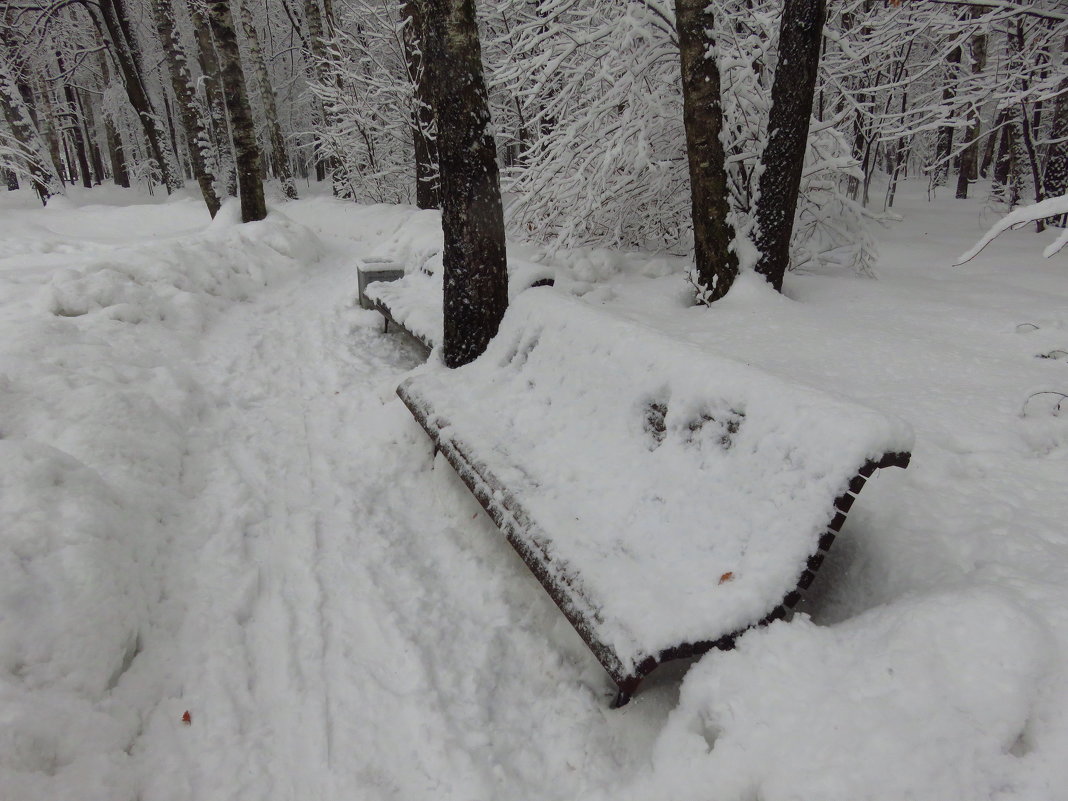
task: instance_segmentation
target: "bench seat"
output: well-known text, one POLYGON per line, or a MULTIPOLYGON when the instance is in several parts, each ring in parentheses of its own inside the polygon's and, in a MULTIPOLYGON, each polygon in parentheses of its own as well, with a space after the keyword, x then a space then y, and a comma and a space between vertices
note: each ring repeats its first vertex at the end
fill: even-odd
POLYGON ((548 287, 518 295, 485 355, 459 369, 430 368, 400 384, 400 397, 592 650, 619 688, 617 703, 625 703, 645 675, 665 661, 729 645, 747 627, 782 616, 808 584, 866 479, 879 467, 907 466, 913 436, 906 424, 853 403, 704 351, 548 287))

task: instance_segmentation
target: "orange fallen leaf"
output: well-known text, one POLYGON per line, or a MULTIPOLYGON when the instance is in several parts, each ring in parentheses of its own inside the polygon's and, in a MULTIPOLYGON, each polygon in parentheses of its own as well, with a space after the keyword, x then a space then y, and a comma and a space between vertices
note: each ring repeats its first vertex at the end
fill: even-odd
POLYGON ((721 585, 734 579, 734 575, 732 571, 727 571, 720 576, 719 583, 721 585))
POLYGON ((191 718, 191 714, 189 711, 185 711, 181 719, 182 723, 187 726, 191 725, 192 720, 191 718))

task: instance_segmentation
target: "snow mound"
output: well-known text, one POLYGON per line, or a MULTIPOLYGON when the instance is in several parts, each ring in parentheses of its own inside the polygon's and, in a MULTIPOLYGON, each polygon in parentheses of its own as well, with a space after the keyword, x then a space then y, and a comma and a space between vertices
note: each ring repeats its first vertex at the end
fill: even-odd
POLYGON ((223 301, 243 301, 270 284, 294 274, 300 265, 316 261, 321 253, 321 243, 311 231, 275 211, 258 223, 239 224, 239 216, 235 217, 233 203, 227 203, 206 231, 169 241, 153 243, 127 249, 119 249, 79 269, 58 271, 52 279, 49 312, 65 318, 97 313, 130 325, 158 321, 168 326, 203 328, 205 307, 221 308, 223 301))
POLYGON ((708 654, 685 678, 680 700, 657 744, 652 775, 645 778, 666 797, 684 797, 694 787, 710 787, 719 801, 810 799, 825 801, 985 799, 1012 786, 1014 773, 1028 747, 1028 725, 1043 678, 1052 661, 1046 630, 1009 595, 993 588, 975 587, 910 599, 870 611, 840 625, 823 628, 802 617, 745 634, 734 652, 708 654))

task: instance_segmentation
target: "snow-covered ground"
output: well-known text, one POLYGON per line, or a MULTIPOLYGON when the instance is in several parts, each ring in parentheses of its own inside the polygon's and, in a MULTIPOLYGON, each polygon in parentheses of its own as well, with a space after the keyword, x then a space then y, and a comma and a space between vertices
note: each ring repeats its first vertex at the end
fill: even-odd
POLYGON ((909 470, 882 472, 861 494, 800 616, 742 637, 738 649, 658 671, 629 707, 609 711, 610 685, 601 668, 426 439, 393 392, 422 353, 402 336, 382 335, 378 315, 355 308, 354 256, 389 254, 406 261, 432 259, 427 215, 391 207, 358 207, 318 196, 286 205, 262 223, 238 226, 231 207, 210 225, 201 203, 96 188, 40 208, 28 193, 0 194, 0 798, 4 801, 275 801, 279 799, 817 799, 1068 799, 1068 417, 1056 404, 1068 389, 1068 261, 1040 257, 1057 233, 1007 232, 963 268, 950 266, 997 218, 981 205, 898 193, 902 221, 883 229, 878 281, 842 276, 789 276, 785 299, 748 279, 713 309, 690 308, 680 260, 594 251, 557 256, 558 286, 713 352, 902 418, 917 432, 909 470))

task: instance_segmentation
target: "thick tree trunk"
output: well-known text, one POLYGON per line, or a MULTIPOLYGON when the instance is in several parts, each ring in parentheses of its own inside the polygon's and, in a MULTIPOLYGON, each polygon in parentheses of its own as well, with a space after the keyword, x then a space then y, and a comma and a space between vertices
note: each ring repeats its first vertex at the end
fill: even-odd
POLYGON ((779 35, 778 61, 772 89, 772 105, 768 122, 769 137, 764 151, 757 204, 757 245, 760 255, 756 269, 780 292, 789 262, 789 248, 805 154, 825 17, 825 0, 785 0, 779 35))
POLYGON ((260 171, 260 154, 239 51, 229 0, 208 0, 210 25, 217 49, 221 68, 221 74, 232 133, 243 222, 257 221, 266 218, 266 208, 260 171))
POLYGON ((437 143, 433 137, 434 115, 429 80, 423 62, 423 41, 425 37, 424 19, 419 0, 403 0, 401 12, 404 21, 403 40, 409 76, 414 88, 413 98, 412 121, 416 183, 416 206, 422 209, 438 208, 440 204, 440 186, 437 161, 437 143))
POLYGON ((211 160, 211 144, 208 131, 195 95, 195 90, 186 55, 181 45, 181 37, 170 0, 155 0, 155 20, 178 110, 188 147, 193 176, 199 186, 210 215, 213 219, 221 206, 215 187, 215 177, 210 168, 211 160))
POLYGON ((507 277, 504 226, 495 143, 490 131, 490 119, 473 0, 425 0, 426 26, 426 67, 430 75, 437 121, 442 194, 444 243, 444 332, 443 355, 446 366, 457 367, 477 358, 497 332, 507 306, 507 277))
POLYGON ((160 172, 161 179, 168 193, 182 186, 182 181, 169 148, 167 149, 165 135, 159 117, 153 107, 145 86, 140 52, 132 33, 127 10, 123 0, 100 0, 98 6, 103 25, 111 41, 111 51, 116 63, 129 100, 142 124, 151 154, 160 172))
POLYGON ((274 176, 280 181, 285 196, 290 199, 298 199, 284 138, 279 124, 275 92, 270 79, 252 12, 246 0, 239 0, 243 30, 246 37, 247 49, 252 69, 262 100, 271 148, 271 162, 274 176))
POLYGON ((675 5, 681 64, 684 124, 686 133, 695 251, 695 280, 699 302, 708 304, 725 296, 738 273, 738 258, 731 249, 735 233, 728 220, 729 204, 724 150, 720 138, 723 123, 720 93, 720 78, 715 51, 713 16, 708 0, 675 0, 675 5))

